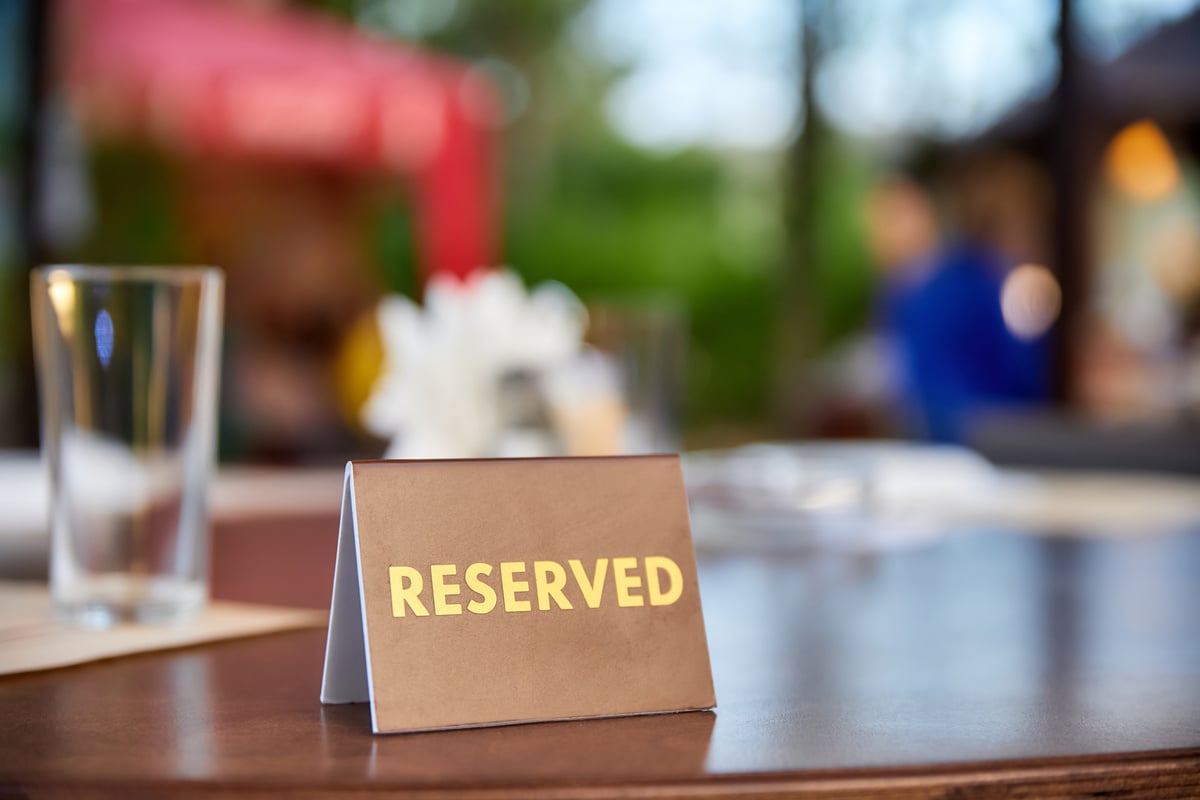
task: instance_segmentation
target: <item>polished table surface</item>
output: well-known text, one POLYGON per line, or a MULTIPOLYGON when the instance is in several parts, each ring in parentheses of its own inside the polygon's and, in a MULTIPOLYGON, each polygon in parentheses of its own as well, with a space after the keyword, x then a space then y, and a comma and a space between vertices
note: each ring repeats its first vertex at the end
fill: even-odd
MULTIPOLYGON (((1200 796, 1200 529, 1126 539, 1034 536, 976 529, 912 548, 874 554, 702 554, 700 576, 719 708, 714 712, 373 737, 365 706, 323 707, 317 702, 325 631, 289 633, 0 679, 0 797, 226 795, 478 797, 717 797, 1200 796)), ((238 551, 240 567, 217 565, 217 595, 322 601, 332 544, 324 526, 258 525, 218 538, 218 553, 238 551), (240 573, 255 546, 268 549, 293 541, 283 573, 256 581, 240 573)))

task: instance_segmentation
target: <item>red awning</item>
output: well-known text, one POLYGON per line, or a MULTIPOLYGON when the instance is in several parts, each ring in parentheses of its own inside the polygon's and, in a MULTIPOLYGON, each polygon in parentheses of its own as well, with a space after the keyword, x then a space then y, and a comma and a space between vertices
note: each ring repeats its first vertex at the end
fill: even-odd
POLYGON ((413 178, 424 270, 462 276, 494 262, 494 226, 491 139, 498 113, 494 90, 478 73, 454 61, 413 48, 376 40, 323 18, 293 13, 255 13, 207 0, 68 0, 64 8, 63 68, 66 85, 89 130, 100 136, 138 136, 185 154, 284 159, 365 167, 405 173, 413 178))

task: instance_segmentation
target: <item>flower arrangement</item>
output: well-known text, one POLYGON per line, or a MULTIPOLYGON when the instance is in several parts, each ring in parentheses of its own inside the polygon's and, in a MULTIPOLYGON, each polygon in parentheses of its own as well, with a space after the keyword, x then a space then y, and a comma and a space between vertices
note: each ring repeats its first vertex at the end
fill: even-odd
MULTIPOLYGON (((606 395, 619 406, 619 388, 613 379, 596 380, 595 357, 583 344, 588 314, 576 296, 562 284, 545 283, 528 292, 514 272, 489 269, 466 280, 434 279, 427 288, 423 307, 400 295, 383 299, 376 314, 384 352, 384 367, 361 414, 366 429, 390 441, 387 458, 459 458, 509 454, 500 446, 506 434, 504 391, 511 391, 511 376, 523 376, 546 403, 550 428, 573 416, 561 412, 583 381, 590 396, 606 395)), ((571 450, 569 431, 556 430, 562 444, 525 448, 526 455, 550 455, 571 450)), ((618 441, 608 449, 619 449, 618 441)))

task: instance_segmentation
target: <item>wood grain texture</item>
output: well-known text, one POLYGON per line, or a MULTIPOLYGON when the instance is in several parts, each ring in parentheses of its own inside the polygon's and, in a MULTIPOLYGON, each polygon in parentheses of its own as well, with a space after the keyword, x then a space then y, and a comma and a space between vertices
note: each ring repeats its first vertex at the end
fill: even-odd
MULTIPOLYGON (((709 798, 1200 797, 1200 531, 1125 541, 1021 537, 1001 532, 957 535, 929 547, 870 557, 827 554, 796 558, 728 555, 700 559, 700 576, 719 712, 376 737, 366 707, 321 707, 317 701, 324 635, 314 630, 0 679, 0 797, 229 797, 709 798)), ((293 542, 279 591, 328 590, 326 543, 301 548, 293 542)), ((292 527, 258 524, 239 531, 269 549, 287 544, 292 527)), ((256 599, 280 600, 259 580, 256 599)), ((220 592, 236 597, 240 587, 229 582, 220 592)))

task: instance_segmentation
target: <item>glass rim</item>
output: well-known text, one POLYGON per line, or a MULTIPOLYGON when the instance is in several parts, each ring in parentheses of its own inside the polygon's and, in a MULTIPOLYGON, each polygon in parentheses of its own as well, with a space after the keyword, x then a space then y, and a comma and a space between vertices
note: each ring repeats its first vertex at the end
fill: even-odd
POLYGON ((85 264, 46 264, 35 267, 33 272, 45 281, 57 273, 65 273, 71 280, 96 281, 129 282, 143 281, 176 284, 183 284, 214 279, 223 280, 224 273, 221 268, 209 265, 107 265, 85 264))

